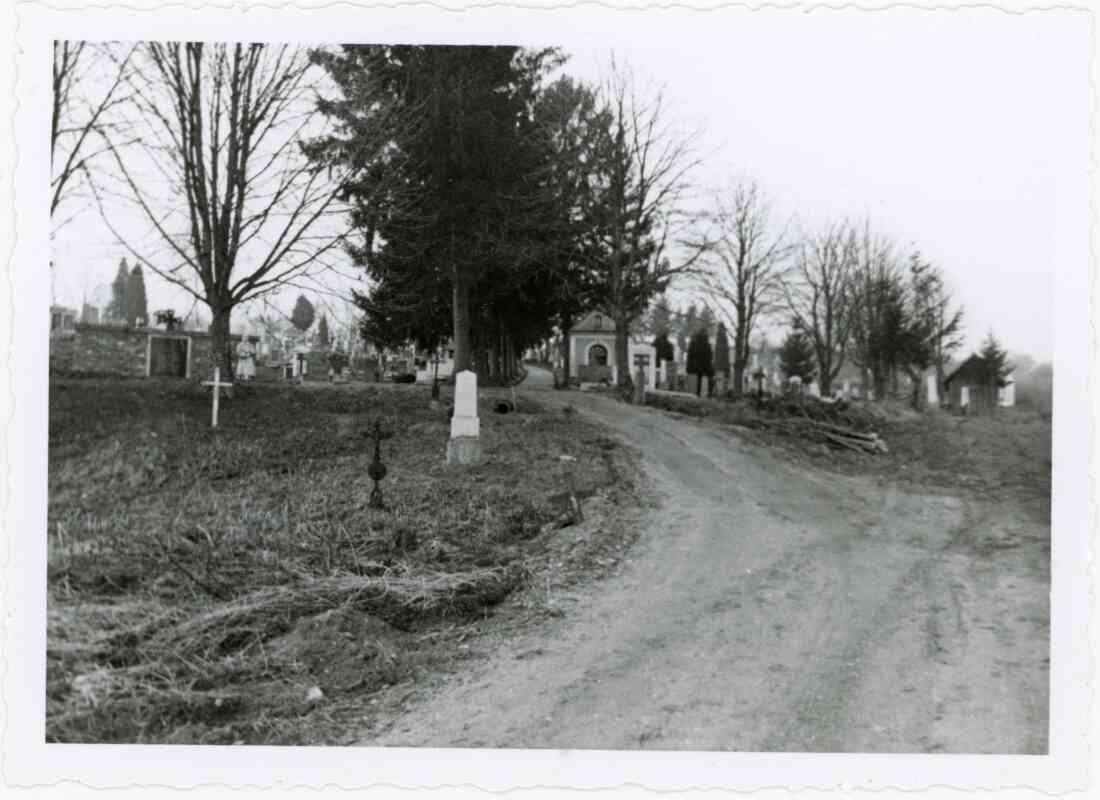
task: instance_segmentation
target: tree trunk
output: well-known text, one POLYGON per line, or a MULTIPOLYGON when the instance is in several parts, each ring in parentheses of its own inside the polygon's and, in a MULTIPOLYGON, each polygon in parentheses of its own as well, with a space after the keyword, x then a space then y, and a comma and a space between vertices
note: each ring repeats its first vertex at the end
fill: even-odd
POLYGON ((873 376, 875 395, 875 399, 880 402, 886 399, 888 392, 888 378, 887 371, 880 366, 873 367, 873 376))
POLYGON ((562 334, 562 342, 560 352, 562 357, 564 385, 568 387, 571 375, 571 344, 569 334, 573 320, 569 320, 563 323, 562 334))
POLYGON ((233 362, 230 335, 230 321, 232 305, 210 305, 212 316, 212 320, 209 328, 210 338, 210 358, 211 370, 216 367, 220 369, 220 378, 229 381, 233 379, 233 362))
POLYGON ((456 278, 453 285, 453 336, 455 349, 454 368, 455 373, 470 369, 472 361, 471 356, 470 322, 469 305, 469 288, 465 281, 456 278))
POLYGON ((733 386, 731 387, 735 396, 739 396, 743 395, 744 376, 746 365, 745 361, 734 360, 733 369, 733 386))
POLYGON ((924 412, 926 403, 926 394, 925 389, 920 378, 923 377, 923 372, 917 373, 907 368, 906 372, 912 383, 912 390, 910 396, 910 402, 913 409, 924 412))
POLYGON ((482 381, 486 380, 489 373, 489 360, 487 352, 483 345, 479 345, 474 352, 471 358, 470 367, 479 377, 482 381))
POLYGON ((618 386, 624 388, 632 385, 629 360, 629 352, 628 323, 625 318, 615 318, 615 360, 618 386))

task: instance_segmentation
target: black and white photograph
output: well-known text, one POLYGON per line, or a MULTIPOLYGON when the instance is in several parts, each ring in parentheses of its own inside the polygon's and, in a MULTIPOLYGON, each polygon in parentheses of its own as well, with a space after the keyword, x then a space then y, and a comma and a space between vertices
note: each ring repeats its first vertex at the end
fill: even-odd
MULTIPOLYGON (((927 756, 931 777, 954 756, 996 757, 1017 786, 1028 768, 1076 781, 1085 734, 1087 575, 1089 546, 1090 186, 1092 17, 1086 12, 897 8, 880 10, 610 12, 384 12, 174 18, 55 12, 24 31, 19 175, 16 179, 14 422, 15 534, 8 537, 28 611, 24 638, 33 747, 130 746, 184 762, 197 744, 245 764, 251 750, 275 762, 311 752, 401 753, 404 765, 439 748, 486 763, 503 751, 769 756, 777 764, 858 764, 844 756, 927 756)), ((925 771, 911 763, 897 784, 921 785, 925 771)))

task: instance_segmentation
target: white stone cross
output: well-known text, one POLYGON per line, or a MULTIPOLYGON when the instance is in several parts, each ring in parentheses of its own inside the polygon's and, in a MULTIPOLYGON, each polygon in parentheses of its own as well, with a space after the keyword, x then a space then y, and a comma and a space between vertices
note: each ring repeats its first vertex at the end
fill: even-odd
POLYGON ((219 400, 222 388, 232 388, 232 382, 226 383, 220 382, 220 367, 214 367, 214 377, 213 381, 204 381, 203 385, 214 387, 212 405, 212 427, 216 428, 218 424, 219 400))

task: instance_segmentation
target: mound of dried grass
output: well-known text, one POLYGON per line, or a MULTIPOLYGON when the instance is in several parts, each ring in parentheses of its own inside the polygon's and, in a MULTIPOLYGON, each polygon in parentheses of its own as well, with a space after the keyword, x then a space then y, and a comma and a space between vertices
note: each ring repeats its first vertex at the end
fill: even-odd
POLYGON ((208 658, 227 654, 258 639, 263 641, 287 631, 299 620, 335 608, 352 608, 377 617, 400 629, 408 629, 420 623, 452 616, 461 617, 502 601, 524 578, 523 568, 513 566, 481 569, 457 573, 429 573, 412 576, 368 576, 346 575, 313 579, 294 586, 261 590, 232 601, 216 605, 204 612, 147 635, 141 649, 151 653, 170 652, 208 658))

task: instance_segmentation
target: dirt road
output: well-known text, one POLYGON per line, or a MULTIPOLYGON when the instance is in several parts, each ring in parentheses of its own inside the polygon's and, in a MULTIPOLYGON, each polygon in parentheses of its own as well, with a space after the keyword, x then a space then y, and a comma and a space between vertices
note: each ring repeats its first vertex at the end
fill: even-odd
POLYGON ((617 575, 580 591, 565 618, 501 647, 488 660, 417 702, 382 733, 361 743, 371 745, 758 751, 1040 753, 1047 749, 1049 569, 1042 545, 1050 529, 1012 509, 951 496, 910 494, 866 478, 843 477, 795 467, 728 434, 607 397, 573 393, 570 402, 643 451, 647 471, 660 496, 659 508, 648 514, 641 537, 617 575))

